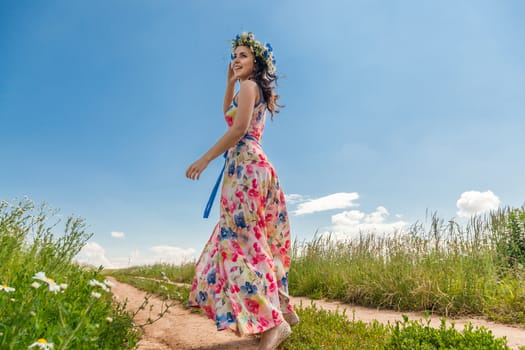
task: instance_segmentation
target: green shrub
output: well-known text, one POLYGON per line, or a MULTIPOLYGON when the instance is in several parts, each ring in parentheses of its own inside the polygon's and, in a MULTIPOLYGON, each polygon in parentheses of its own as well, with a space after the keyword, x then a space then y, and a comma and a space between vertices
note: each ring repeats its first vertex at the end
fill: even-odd
POLYGON ((505 350, 509 349, 504 338, 495 339, 490 330, 482 327, 476 329, 470 324, 466 324, 462 333, 455 329, 454 325, 447 327, 445 318, 443 318, 439 329, 434 328, 430 326, 430 319, 426 324, 421 320, 416 321, 408 319, 405 315, 402 321, 396 321, 395 325, 391 330, 391 334, 385 346, 385 349, 398 350, 404 350, 408 349, 417 350, 435 350, 433 349, 453 350, 483 349, 490 350, 505 350))
POLYGON ((0 285, 6 285, 0 292, 0 349, 26 349, 39 339, 54 344, 54 349, 132 349, 137 342, 138 334, 133 327, 132 319, 121 304, 113 303, 109 289, 109 283, 104 283, 100 271, 80 266, 71 260, 92 235, 85 232, 85 225, 83 219, 72 217, 67 218, 62 232, 58 233, 60 221, 55 217, 56 211, 50 210, 44 205, 37 208, 31 200, 25 199, 12 204, 6 201, 0 202, 0 278, 0 285))

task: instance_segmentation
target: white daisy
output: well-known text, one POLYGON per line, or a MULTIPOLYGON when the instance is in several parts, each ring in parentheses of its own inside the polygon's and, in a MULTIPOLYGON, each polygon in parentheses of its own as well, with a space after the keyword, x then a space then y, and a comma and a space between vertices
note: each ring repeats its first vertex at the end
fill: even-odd
POLYGON ((55 280, 46 276, 45 274, 46 273, 41 271, 37 273, 36 273, 34 277, 32 278, 40 280, 48 284, 49 290, 49 291, 56 292, 60 291, 60 286, 56 284, 55 280))
POLYGON ((107 279, 106 278, 103 282, 107 287, 112 288, 116 285, 115 284, 109 280, 107 279))
POLYGON ((100 282, 94 279, 93 279, 88 282, 88 284, 91 286, 97 286, 103 289, 104 291, 109 292, 110 290, 106 285, 106 284, 100 282))
POLYGON ((17 289, 8 286, 4 284, 2 285, 0 285, 0 290, 2 290, 6 292, 13 292, 17 289))
POLYGON ((35 343, 31 344, 28 348, 39 347, 37 348, 44 349, 53 349, 53 343, 49 343, 43 338, 39 338, 35 343))

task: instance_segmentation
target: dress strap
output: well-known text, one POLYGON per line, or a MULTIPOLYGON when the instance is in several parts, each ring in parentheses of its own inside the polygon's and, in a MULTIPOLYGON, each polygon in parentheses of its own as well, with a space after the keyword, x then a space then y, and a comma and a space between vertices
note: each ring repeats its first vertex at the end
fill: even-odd
POLYGON ((257 83, 259 90, 259 101, 258 103, 254 105, 254 108, 258 107, 260 104, 265 102, 264 99, 263 91, 261 87, 257 83))
MULTIPOLYGON (((203 218, 208 218, 216 196, 219 187, 223 176, 226 165, 226 160, 228 151, 224 151, 226 152, 223 154, 224 160, 224 164, 220 173, 213 188, 207 203, 204 211, 203 218)), ((254 136, 246 134, 241 140, 246 139, 253 141, 259 144, 259 142, 254 136)))
MULTIPOLYGON (((258 85, 259 91, 259 102, 257 102, 254 106, 254 108, 258 107, 260 104, 265 102, 262 88, 258 85)), ((235 100, 235 99, 238 95, 238 92, 237 92, 232 99, 232 102, 235 107, 238 107, 238 104, 235 100)))

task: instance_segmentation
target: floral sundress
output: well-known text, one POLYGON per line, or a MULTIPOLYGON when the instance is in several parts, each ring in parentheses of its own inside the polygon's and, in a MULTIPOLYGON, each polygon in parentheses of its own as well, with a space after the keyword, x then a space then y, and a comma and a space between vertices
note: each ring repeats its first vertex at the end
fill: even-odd
MULTIPOLYGON (((196 272, 189 297, 188 305, 203 308, 209 318, 215 321, 218 330, 231 329, 242 335, 260 333, 276 326, 284 321, 282 313, 293 312, 288 295, 288 273, 290 265, 290 228, 284 196, 276 173, 260 145, 266 117, 266 105, 262 99, 262 91, 259 91, 260 101, 255 105, 246 137, 227 152, 224 176, 222 184, 220 203, 220 218, 196 265, 196 272)), ((233 124, 238 107, 234 97, 225 115, 225 120, 230 128, 233 124)))

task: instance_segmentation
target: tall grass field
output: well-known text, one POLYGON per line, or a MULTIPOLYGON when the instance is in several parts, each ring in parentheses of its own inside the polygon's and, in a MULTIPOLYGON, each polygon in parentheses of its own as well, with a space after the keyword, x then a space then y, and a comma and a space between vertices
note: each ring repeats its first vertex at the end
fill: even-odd
POLYGON ((462 226, 453 221, 445 222, 433 215, 428 226, 418 223, 411 226, 408 232, 389 235, 362 234, 357 238, 345 241, 337 241, 328 236, 319 237, 309 242, 296 243, 293 263, 289 277, 291 294, 322 298, 336 299, 354 304, 404 311, 428 311, 445 316, 483 315, 493 320, 509 323, 525 324, 525 210, 506 208, 485 216, 473 217, 466 225, 462 226))
MULTIPOLYGON (((293 258, 289 278, 291 295, 333 299, 366 306, 405 311, 424 311, 448 317, 476 315, 525 327, 525 209, 504 208, 484 216, 474 217, 466 224, 439 219, 435 214, 425 223, 414 223, 407 231, 388 235, 364 232, 358 237, 344 241, 325 235, 303 242, 296 241, 293 246, 293 258)), ((175 283, 191 283, 195 271, 194 262, 178 265, 160 264, 112 270, 79 265, 72 260, 90 238, 84 221, 78 217, 58 218, 57 212, 25 200, 0 202, 0 349, 134 349, 141 335, 124 305, 112 299, 111 284, 106 278, 107 274, 142 289, 184 304, 187 300, 189 288, 175 283)), ((423 320, 401 319, 394 324, 365 323, 347 320, 347 315, 318 309, 314 304, 296 306, 302 321, 279 349, 508 349, 505 339, 495 339, 487 329, 468 327, 460 331, 443 324, 440 329, 433 329, 423 320)))
MULTIPOLYGON (((339 300, 359 305, 404 311, 423 311, 448 317, 461 316, 485 316, 490 319, 525 326, 525 210, 505 208, 485 216, 474 217, 464 225, 451 221, 446 222, 435 215, 430 217, 427 224, 417 223, 404 232, 388 235, 363 233, 358 237, 344 241, 334 239, 329 235, 319 236, 311 241, 294 243, 292 265, 289 277, 291 295, 339 300)), ((289 350, 308 349, 508 349, 505 339, 495 339, 487 329, 468 326, 462 330, 446 327, 445 323, 438 329, 432 329, 426 320, 409 320, 405 318, 391 325, 367 324, 358 321, 348 322, 346 316, 338 313, 320 310, 314 305, 297 307, 301 322, 292 335, 280 348, 289 350)), ((134 267, 118 271, 115 276, 142 289, 164 296, 178 296, 182 303, 186 302, 188 293, 168 282, 191 283, 195 271, 193 263, 179 265, 162 264, 134 267)))
POLYGON ((45 206, 36 207, 31 201, 25 199, 14 203, 4 201, 0 202, 0 349, 20 350, 25 349, 112 349, 132 349, 137 342, 139 335, 133 326, 131 316, 124 309, 124 305, 114 302, 111 293, 111 283, 105 280, 99 270, 74 264, 72 260, 92 235, 85 232, 85 223, 81 218, 69 217, 63 223, 57 220, 57 212, 49 209, 45 206))

